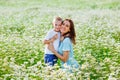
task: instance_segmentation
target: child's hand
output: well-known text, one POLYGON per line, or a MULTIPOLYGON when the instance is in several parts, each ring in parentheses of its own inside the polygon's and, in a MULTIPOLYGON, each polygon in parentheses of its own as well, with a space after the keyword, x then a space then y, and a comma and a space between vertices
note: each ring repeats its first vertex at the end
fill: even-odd
POLYGON ((53 44, 52 43, 48 45, 48 49, 52 52, 56 51, 55 50, 53 44))
POLYGON ((55 41, 58 37, 58 36, 57 34, 53 36, 53 37, 55 41))
POLYGON ((60 38, 60 41, 63 41, 64 37, 62 35, 60 38))
POLYGON ((57 33, 56 35, 55 35, 50 39, 52 43, 53 42, 58 38, 58 37, 57 33))

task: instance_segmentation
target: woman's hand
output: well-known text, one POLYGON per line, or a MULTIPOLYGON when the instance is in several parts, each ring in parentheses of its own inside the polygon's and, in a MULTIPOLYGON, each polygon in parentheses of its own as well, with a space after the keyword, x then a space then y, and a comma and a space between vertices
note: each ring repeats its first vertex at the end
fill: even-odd
POLYGON ((69 56, 69 51, 64 51, 62 55, 59 54, 54 48, 53 44, 49 44, 48 47, 48 49, 52 52, 60 59, 64 62, 66 62, 68 60, 69 56))

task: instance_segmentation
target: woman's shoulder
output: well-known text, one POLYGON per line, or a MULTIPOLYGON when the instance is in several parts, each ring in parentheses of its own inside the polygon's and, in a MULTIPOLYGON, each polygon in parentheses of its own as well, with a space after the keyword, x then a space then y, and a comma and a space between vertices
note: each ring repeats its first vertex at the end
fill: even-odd
POLYGON ((71 43, 71 41, 69 37, 65 37, 63 41, 63 43, 71 43))

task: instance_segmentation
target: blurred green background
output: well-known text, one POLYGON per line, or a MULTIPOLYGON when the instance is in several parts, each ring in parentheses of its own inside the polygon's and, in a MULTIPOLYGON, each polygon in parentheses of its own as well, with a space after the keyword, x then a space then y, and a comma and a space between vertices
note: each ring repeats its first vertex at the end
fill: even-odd
MULTIPOLYGON (((63 18, 63 19, 68 18, 72 19, 74 22, 77 36, 76 39, 77 43, 74 47, 74 49, 75 57, 81 66, 84 65, 88 64, 87 68, 80 70, 83 72, 82 75, 84 79, 85 73, 90 73, 89 77, 90 77, 91 80, 106 80, 110 79, 111 74, 113 79, 114 78, 118 80, 120 79, 120 68, 119 70, 120 64, 120 0, 0 0, 0 79, 5 79, 9 80, 13 78, 14 79, 16 79, 16 77, 10 75, 13 74, 15 75, 15 70, 12 70, 14 69, 10 67, 11 62, 13 62, 17 65, 21 66, 24 65, 27 67, 32 67, 40 61, 44 64, 44 59, 43 61, 44 53, 44 46, 42 42, 42 41, 48 30, 52 29, 52 21, 55 16, 59 16, 63 18), (112 73, 117 73, 118 71, 118 74, 114 74, 112 75, 112 73), (29 64, 25 64, 26 61, 29 64), (100 67, 99 69, 96 67, 100 67), (110 67, 112 66, 113 68, 110 67), (99 70, 98 72, 96 71, 99 70)), ((34 77, 37 80, 43 78, 35 77, 34 77)), ((29 79, 32 79, 29 74, 25 74, 29 75, 29 79)), ((24 76, 21 78, 19 79, 24 79, 24 76)))

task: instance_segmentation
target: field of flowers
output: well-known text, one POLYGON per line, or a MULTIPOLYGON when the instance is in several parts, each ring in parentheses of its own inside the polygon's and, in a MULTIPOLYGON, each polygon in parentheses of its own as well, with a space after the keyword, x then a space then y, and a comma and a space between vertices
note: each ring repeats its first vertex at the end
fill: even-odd
POLYGON ((0 0, 0 80, 120 80, 120 0, 90 0, 92 1, 86 0, 0 0), (42 41, 48 30, 52 29, 52 20, 54 16, 59 16, 63 18, 63 19, 68 18, 72 19, 74 22, 77 36, 76 39, 77 43, 74 47, 74 51, 75 57, 81 66, 79 70, 74 69, 73 73, 66 72, 66 70, 61 69, 60 66, 59 62, 53 67, 46 66, 44 63, 44 46, 42 42, 42 41))

